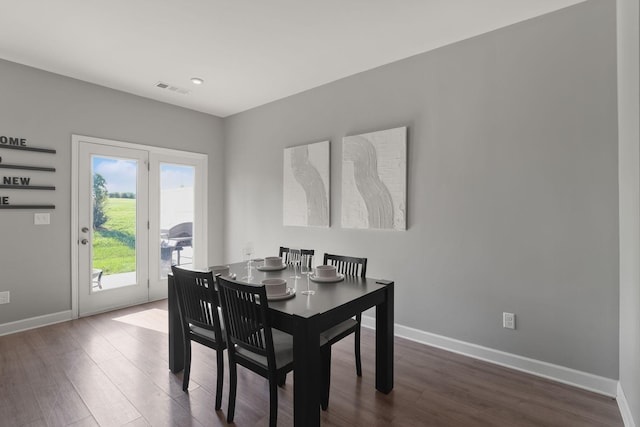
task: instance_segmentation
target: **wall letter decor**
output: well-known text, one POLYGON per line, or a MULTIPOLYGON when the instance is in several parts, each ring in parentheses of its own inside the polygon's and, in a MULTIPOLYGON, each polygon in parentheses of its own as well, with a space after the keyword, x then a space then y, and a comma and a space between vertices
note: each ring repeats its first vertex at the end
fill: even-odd
MULTIPOLYGON (((55 190, 55 186, 49 185, 34 185, 31 181, 31 177, 23 175, 27 172, 9 172, 10 175, 2 176, 0 182, 0 189, 5 190, 55 190)), ((26 138, 0 135, 0 149, 12 150, 8 157, 14 157, 10 154, 16 154, 20 151, 32 153, 36 153, 55 154, 57 150, 53 149, 34 147, 30 146, 26 138)), ((8 196, 0 195, 0 209, 55 209, 55 205, 45 204, 27 204, 13 203, 8 196)), ((55 172, 55 168, 51 167, 29 165, 9 163, 3 163, 3 158, 0 156, 0 169, 8 169, 24 171, 32 171, 55 172)))

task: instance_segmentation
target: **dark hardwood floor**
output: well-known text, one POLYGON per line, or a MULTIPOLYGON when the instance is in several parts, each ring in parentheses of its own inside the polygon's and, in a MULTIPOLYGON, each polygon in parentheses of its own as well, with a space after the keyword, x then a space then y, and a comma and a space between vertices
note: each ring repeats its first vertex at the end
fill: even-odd
MULTIPOLYGON (((215 353, 195 342, 189 394, 181 390, 182 375, 172 375, 168 369, 167 319, 166 300, 0 337, 0 426, 225 426, 228 385, 226 376, 222 411, 214 411, 215 383, 215 353)), ((364 328, 362 339, 363 378, 356 378, 352 338, 348 338, 333 346, 332 383, 329 410, 322 413, 322 426, 621 426, 622 420, 615 400, 592 393, 402 339, 395 339, 395 389, 388 395, 376 392, 374 385, 374 333, 364 328)), ((235 422, 237 426, 266 426, 268 422, 268 385, 266 380, 240 367, 235 422)), ((279 426, 292 426, 292 376, 279 392, 279 426)))

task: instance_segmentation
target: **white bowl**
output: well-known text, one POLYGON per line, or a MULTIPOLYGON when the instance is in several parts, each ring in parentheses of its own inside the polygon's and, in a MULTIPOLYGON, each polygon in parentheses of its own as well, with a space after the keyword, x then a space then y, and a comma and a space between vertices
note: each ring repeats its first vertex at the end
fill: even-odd
POLYGON ((287 293, 287 289, 286 284, 286 280, 282 279, 274 278, 269 279, 265 279, 260 282, 265 286, 267 296, 281 296, 287 293))
POLYGON ((282 265, 282 258, 273 256, 271 257, 265 257, 264 260, 264 266, 267 267, 281 267, 282 265))
POLYGON ((211 266, 210 269, 212 272, 214 276, 218 274, 225 277, 229 276, 230 272, 230 269, 228 265, 219 265, 217 266, 211 266))
POLYGON ((335 266, 331 265, 320 265, 315 268, 315 271, 316 277, 325 278, 333 278, 337 276, 337 271, 335 266))

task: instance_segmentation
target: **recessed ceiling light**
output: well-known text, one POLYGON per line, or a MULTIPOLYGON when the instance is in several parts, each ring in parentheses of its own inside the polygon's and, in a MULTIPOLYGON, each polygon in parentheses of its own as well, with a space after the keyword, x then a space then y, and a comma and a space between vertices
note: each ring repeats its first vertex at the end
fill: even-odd
POLYGON ((200 78, 194 77, 192 79, 191 77, 191 82, 196 85, 200 85, 204 83, 204 80, 200 78))

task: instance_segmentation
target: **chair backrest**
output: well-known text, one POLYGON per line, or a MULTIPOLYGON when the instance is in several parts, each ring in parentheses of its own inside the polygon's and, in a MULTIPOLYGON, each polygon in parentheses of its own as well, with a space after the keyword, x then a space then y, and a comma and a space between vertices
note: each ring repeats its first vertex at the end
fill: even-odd
POLYGON ((367 258, 361 258, 324 253, 323 265, 335 265, 338 272, 348 276, 355 276, 366 277, 367 258))
MULTIPOLYGON (((312 249, 301 249, 301 258, 302 256, 301 266, 304 262, 310 269, 313 265, 313 257, 316 252, 312 249)), ((281 246, 279 249, 279 255, 282 259, 284 264, 292 264, 294 260, 290 253, 290 248, 281 246)))
POLYGON ((265 285, 252 285, 238 282, 221 276, 217 276, 218 288, 229 347, 229 351, 234 353, 234 357, 238 356, 234 347, 235 345, 251 352, 267 358, 269 370, 276 367, 272 333, 267 316, 268 305, 265 285))
POLYGON ((215 280, 211 271, 199 271, 182 268, 174 265, 172 269, 177 297, 180 316, 186 333, 189 329, 189 324, 205 329, 213 331, 216 341, 223 342, 220 320, 218 313, 219 300, 218 295, 215 289, 215 280))

